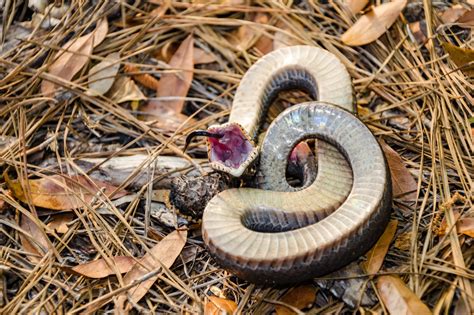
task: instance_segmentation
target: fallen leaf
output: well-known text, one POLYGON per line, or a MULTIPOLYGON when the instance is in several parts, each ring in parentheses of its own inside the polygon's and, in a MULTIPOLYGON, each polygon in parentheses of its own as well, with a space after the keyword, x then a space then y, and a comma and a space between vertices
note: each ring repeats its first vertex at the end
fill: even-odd
POLYGON ((448 53, 451 59, 466 75, 470 76, 474 76, 474 50, 467 48, 461 48, 454 45, 450 43, 444 42, 442 44, 445 49, 448 53))
POLYGON ((474 238, 474 218, 472 217, 468 217, 470 218, 463 218, 459 220, 457 224, 457 228, 458 232, 466 235, 470 237, 474 238))
POLYGON ((107 18, 103 18, 98 22, 95 30, 93 33, 94 38, 93 39, 93 46, 94 48, 101 44, 105 38, 108 32, 108 23, 107 18))
POLYGON ((103 258, 99 259, 86 263, 75 266, 71 270, 85 277, 97 279, 104 278, 110 275, 116 275, 116 270, 120 273, 126 273, 130 271, 136 263, 138 261, 132 257, 126 256, 117 256, 108 258, 116 265, 111 268, 103 258))
POLYGON ((120 76, 115 81, 111 88, 107 94, 108 97, 113 101, 117 103, 121 103, 129 101, 144 100, 148 99, 145 96, 138 87, 133 80, 128 77, 120 76))
POLYGON ((470 28, 474 26, 474 9, 471 9, 463 14, 457 21, 459 24, 459 26, 464 27, 470 28))
POLYGON ((368 4, 369 0, 347 0, 345 1, 351 13, 356 14, 358 13, 368 4))
POLYGON ((102 61, 90 69, 88 77, 89 90, 87 92, 88 95, 96 96, 97 95, 102 95, 108 92, 112 86, 115 80, 116 75, 120 67, 120 52, 110 54, 102 61))
POLYGON ((22 214, 21 217, 21 221, 20 225, 23 230, 28 233, 31 238, 27 237, 24 233, 20 233, 20 240, 25 251, 30 253, 33 255, 26 255, 31 262, 36 263, 40 262, 41 258, 48 252, 49 243, 44 234, 40 229, 40 227, 28 217, 22 214))
POLYGON ((233 301, 227 299, 214 296, 209 296, 209 301, 205 304, 204 315, 211 315, 232 314, 237 309, 238 305, 233 301))
MULTIPOLYGON (((316 290, 314 286, 310 285, 303 285, 291 289, 279 300, 296 308, 301 310, 308 307, 312 305, 316 298, 316 290)), ((287 315, 296 314, 295 312, 288 308, 282 305, 275 305, 276 315, 287 315)))
POLYGON ((377 273, 380 269, 383 263, 386 253, 388 252, 389 246, 395 234, 397 228, 398 222, 397 220, 391 220, 388 224, 384 232, 373 247, 369 251, 367 254, 367 260, 361 264, 367 274, 373 274, 377 273))
MULTIPOLYGON (((99 189, 104 189, 104 195, 110 195, 117 187, 104 182, 96 180, 91 180, 83 176, 74 176, 70 177, 55 175, 38 179, 28 180, 29 190, 29 198, 27 198, 27 192, 19 181, 7 181, 8 186, 12 191, 15 197, 21 201, 26 203, 29 199, 33 205, 54 210, 68 210, 81 207, 91 202, 96 196, 99 189)), ((125 195, 126 191, 119 191, 112 198, 118 198, 125 195)))
POLYGON ((463 6, 454 5, 456 6, 451 7, 441 13, 440 18, 443 23, 454 23, 464 14, 468 11, 467 9, 462 7, 463 6))
POLYGON ((377 283, 377 288, 384 304, 390 314, 404 314, 419 315, 432 314, 428 307, 408 288, 400 278, 393 276, 379 276, 377 283))
POLYGON ((406 251, 410 250, 411 246, 412 232, 405 232, 403 233, 402 233, 397 237, 395 241, 394 246, 396 248, 403 251, 406 251))
MULTIPOLYGON (((90 58, 94 47, 98 45, 104 39, 108 29, 107 20, 103 19, 98 24, 96 29, 92 32, 86 35, 71 40, 64 45, 62 50, 58 51, 53 59, 53 61, 48 68, 48 73, 64 80, 69 81, 86 65, 90 58)), ((41 84, 41 91, 44 96, 50 96, 54 94, 58 87, 55 83, 44 79, 41 84)))
POLYGON ((287 25, 282 22, 278 22, 277 27, 282 31, 276 31, 274 35, 273 45, 273 49, 276 50, 285 47, 297 45, 300 43, 295 39, 296 38, 289 35, 293 33, 293 32, 287 25))
MULTIPOLYGON (((162 267, 170 268, 181 252, 186 242, 187 236, 187 230, 178 231, 178 230, 171 233, 164 238, 144 255, 123 278, 124 285, 128 285, 144 276, 145 275, 162 267)), ((139 284, 128 289, 128 299, 126 294, 122 294, 117 297, 116 307, 119 310, 129 310, 132 304, 138 303, 143 296, 147 293, 150 288, 158 278, 159 274, 156 274, 139 283, 139 284), (124 305, 127 300, 131 302, 131 304, 124 305)))
MULTIPOLYGON (((229 38, 229 42, 240 52, 246 51, 254 45, 258 40, 261 36, 263 32, 262 28, 255 25, 248 25, 246 24, 241 26, 234 32, 233 32, 229 38)), ((258 13, 251 19, 254 23, 263 24, 267 24, 269 20, 268 16, 263 13, 258 13)))
POLYGON ((205 64, 212 63, 217 61, 217 59, 215 55, 202 49, 198 48, 195 47, 193 56, 194 62, 195 65, 200 64, 205 64))
MULTIPOLYGON (((52 64, 48 68, 48 73, 65 80, 70 81, 85 65, 88 62, 93 49, 93 32, 72 40, 64 45, 64 51, 62 50, 57 53, 52 64)), ((58 87, 55 83, 44 79, 41 84, 41 91, 44 96, 52 96, 58 87)))
POLYGON ((394 150, 388 145, 384 143, 381 143, 381 146, 384 151, 387 162, 390 169, 392 184, 393 196, 400 199, 410 201, 416 198, 417 183, 413 177, 404 165, 403 161, 396 151, 394 150))
MULTIPOLYGON (((168 97, 177 97, 177 99, 171 100, 156 100, 150 101, 147 105, 143 107, 142 111, 151 114, 146 116, 146 120, 156 120, 171 119, 172 117, 181 113, 185 102, 184 98, 185 98, 189 90, 193 77, 194 63, 193 59, 194 53, 194 40, 192 35, 189 35, 182 43, 169 62, 170 68, 179 70, 179 73, 164 73, 159 82, 157 90, 157 98, 168 97)), ((178 120, 182 120, 181 116, 178 120)))
POLYGON ((184 124, 187 120, 190 123, 195 123, 196 120, 185 115, 179 112, 180 108, 172 107, 168 104, 159 100, 153 99, 148 100, 148 106, 153 108, 154 113, 153 116, 157 120, 154 125, 155 127, 166 130, 174 131, 184 124))
POLYGON ((55 232, 59 234, 63 234, 67 232, 69 230, 69 226, 68 225, 75 217, 73 213, 63 213, 61 214, 53 215, 51 221, 46 225, 51 229, 55 231, 55 232))
POLYGON ((386 32, 396 20, 406 4, 406 0, 395 0, 393 2, 382 4, 374 8, 363 16, 342 35, 341 39, 344 44, 351 46, 361 46, 373 42, 386 32))

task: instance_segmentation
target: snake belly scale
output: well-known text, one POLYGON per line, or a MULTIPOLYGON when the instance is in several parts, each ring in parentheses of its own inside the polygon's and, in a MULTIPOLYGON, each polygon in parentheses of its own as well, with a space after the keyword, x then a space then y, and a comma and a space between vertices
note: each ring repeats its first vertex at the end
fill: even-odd
MULTIPOLYGON (((307 91, 316 101, 292 106, 279 115, 271 124, 261 146, 259 171, 262 178, 262 189, 239 188, 226 190, 215 196, 207 205, 203 215, 202 233, 204 241, 213 257, 224 267, 240 277, 252 282, 262 284, 289 284, 304 281, 333 271, 347 264, 367 251, 382 233, 389 219, 392 198, 390 176, 382 150, 369 129, 353 115, 352 90, 349 76, 345 68, 335 56, 322 49, 306 46, 295 46, 278 50, 267 55, 250 68, 242 80, 237 90, 228 124, 237 124, 249 141, 254 140, 267 109, 279 91, 290 88, 300 88, 307 91), (290 186, 285 177, 286 164, 292 150, 299 142, 309 138, 317 138, 318 172, 314 181, 301 189, 290 186)), ((251 161, 232 166, 240 169, 237 173, 222 161, 211 161, 215 168, 235 175, 242 173, 242 164, 247 168, 251 161)), ((220 137, 214 142, 230 143, 224 133, 219 134, 219 126, 211 126, 209 130, 220 137)))

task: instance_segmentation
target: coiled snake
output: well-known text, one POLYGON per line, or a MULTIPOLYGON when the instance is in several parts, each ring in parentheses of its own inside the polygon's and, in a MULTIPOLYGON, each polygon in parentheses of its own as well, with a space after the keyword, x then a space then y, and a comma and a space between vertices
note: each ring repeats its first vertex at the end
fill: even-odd
POLYGON ((368 128, 351 113, 353 109, 352 90, 349 74, 338 58, 323 49, 307 46, 293 46, 274 51, 256 62, 243 77, 237 91, 228 123, 191 134, 187 140, 196 135, 208 135, 208 153, 212 167, 239 177, 258 155, 258 148, 253 143, 267 108, 282 89, 297 88, 305 90, 317 101, 304 103, 290 107, 278 116, 271 124, 261 145, 259 172, 263 180, 262 189, 241 188, 225 190, 214 197, 205 208, 202 226, 203 239, 213 257, 225 268, 242 278, 258 284, 289 284, 303 281, 338 269, 365 253, 377 240, 388 222, 392 200, 390 175, 381 148, 368 128), (292 149, 300 142, 309 138, 320 138, 317 144, 318 172, 315 180, 301 190, 287 184, 285 173, 287 161, 292 149))

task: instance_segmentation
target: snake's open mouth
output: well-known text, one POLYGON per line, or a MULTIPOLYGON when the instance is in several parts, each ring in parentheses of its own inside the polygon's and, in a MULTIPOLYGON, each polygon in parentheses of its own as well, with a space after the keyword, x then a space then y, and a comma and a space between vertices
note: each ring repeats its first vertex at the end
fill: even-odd
POLYGON ((239 125, 235 124, 227 124, 222 126, 210 127, 208 130, 209 133, 219 135, 219 137, 208 137, 209 149, 209 159, 211 163, 218 163, 227 168, 234 169, 238 169, 245 164, 248 166, 246 162, 254 149, 253 145, 239 125))

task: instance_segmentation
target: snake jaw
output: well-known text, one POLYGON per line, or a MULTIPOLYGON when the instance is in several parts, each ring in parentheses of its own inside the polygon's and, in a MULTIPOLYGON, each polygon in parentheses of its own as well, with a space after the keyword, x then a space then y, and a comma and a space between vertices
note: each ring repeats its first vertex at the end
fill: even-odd
POLYGON ((212 168, 229 174, 235 177, 240 177, 250 165, 258 156, 258 149, 245 130, 238 123, 227 123, 222 125, 212 126, 207 129, 209 133, 221 135, 218 137, 208 138, 208 157, 212 168))

